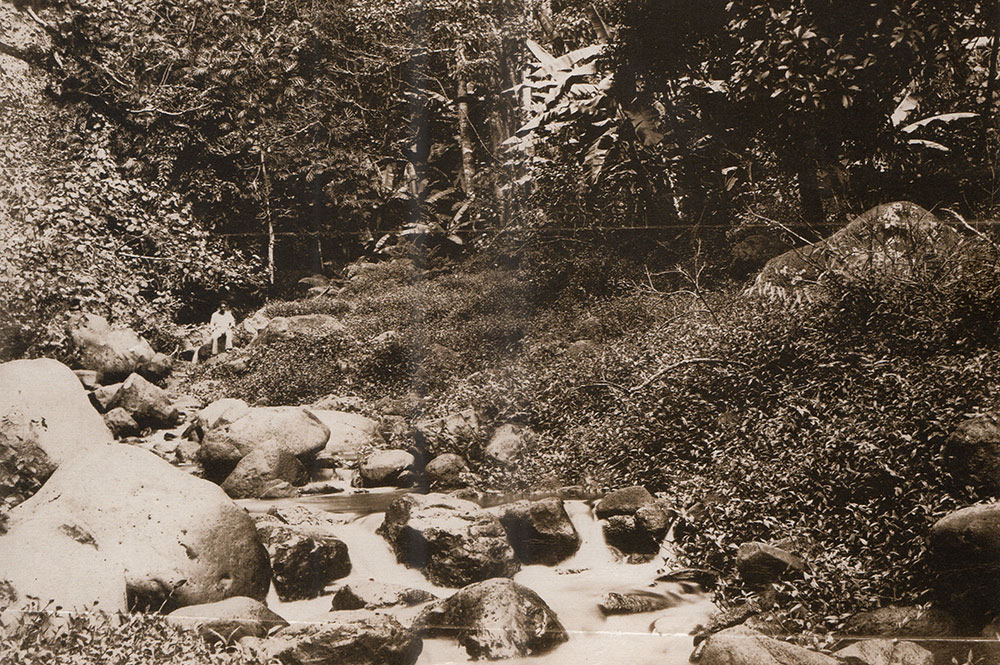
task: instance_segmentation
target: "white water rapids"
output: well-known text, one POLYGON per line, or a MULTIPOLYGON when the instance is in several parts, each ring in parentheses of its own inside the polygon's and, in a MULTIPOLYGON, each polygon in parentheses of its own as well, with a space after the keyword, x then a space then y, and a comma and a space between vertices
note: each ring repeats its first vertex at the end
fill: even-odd
MULTIPOLYGON (((566 500, 566 509, 583 542, 577 554, 556 566, 526 565, 513 579, 536 592, 553 609, 569 635, 569 641, 544 654, 503 661, 515 665, 560 665, 591 662, 603 665, 685 665, 693 648, 690 633, 696 625, 704 624, 714 608, 705 593, 687 593, 679 584, 654 582, 662 562, 658 559, 646 564, 629 564, 617 561, 605 544, 601 526, 586 501, 566 500), (676 606, 641 614, 604 616, 597 606, 606 592, 630 592, 659 593, 678 599, 676 606)), ((265 510, 272 505, 297 503, 326 510, 343 523, 335 535, 346 543, 352 563, 351 575, 336 581, 335 585, 367 580, 425 589, 443 598, 457 590, 430 584, 419 571, 399 564, 387 543, 375 532, 383 519, 383 511, 400 491, 306 497, 292 500, 239 502, 253 511, 265 510)), ((272 589, 267 603, 289 622, 321 622, 329 616, 330 596, 304 601, 281 603, 272 589)), ((450 639, 425 639, 418 665, 464 664, 472 662, 462 647, 450 639)), ((419 607, 382 609, 407 624, 421 611, 419 607)))

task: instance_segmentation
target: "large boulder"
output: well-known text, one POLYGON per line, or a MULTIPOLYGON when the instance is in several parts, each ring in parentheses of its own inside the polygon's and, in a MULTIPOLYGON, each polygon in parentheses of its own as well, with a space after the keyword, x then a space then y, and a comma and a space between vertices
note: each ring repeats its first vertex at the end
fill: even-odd
POLYGON ((70 338, 84 367, 98 372, 99 380, 104 383, 120 380, 151 362, 156 354, 148 342, 129 328, 114 328, 102 317, 93 314, 77 313, 71 317, 67 329, 70 338))
POLYGON ((469 470, 468 465, 463 457, 454 453, 444 453, 435 457, 425 465, 425 475, 428 486, 431 490, 448 490, 463 487, 467 485, 465 477, 469 470))
POLYGON ((510 577, 518 571, 520 565, 507 539, 506 531, 498 519, 472 502, 438 494, 418 495, 409 494, 397 499, 389 506, 378 532, 389 542, 398 560, 408 566, 420 568, 428 579, 443 586, 459 587, 493 577, 510 577))
POLYGON ((181 415, 178 410, 174 408, 166 391, 153 384, 138 374, 131 374, 123 383, 110 403, 110 409, 121 408, 128 412, 139 425, 157 428, 169 428, 179 424, 181 415))
POLYGON ((39 449, 56 465, 75 456, 83 447, 113 442, 113 436, 89 401, 85 392, 72 370, 56 360, 45 359, 11 361, 0 365, 0 414, 4 415, 0 427, 0 434, 10 445, 19 440, 23 445, 39 449))
POLYGON ((615 515, 634 515, 641 507, 652 504, 656 501, 652 494, 642 486, 633 486, 611 492, 601 499, 595 506, 595 515, 600 519, 606 519, 615 515))
POLYGON ((501 522, 507 531, 509 540, 521 561, 526 564, 555 565, 574 554, 580 548, 581 540, 566 511, 562 499, 553 497, 537 501, 520 501, 504 506, 500 516, 501 522))
POLYGON ((702 651, 700 665, 840 665, 841 660, 778 640, 741 626, 737 626, 714 634, 709 638, 702 651))
POLYGON ((857 642, 834 653, 836 657, 848 662, 859 662, 865 665, 933 665, 935 660, 933 654, 928 650, 912 642, 889 639, 870 639, 857 642))
POLYGON ((264 599, 271 578, 266 551, 261 544, 251 518, 216 486, 177 469, 150 452, 130 446, 112 445, 80 451, 73 459, 65 461, 36 495, 9 513, 11 529, 40 519, 59 523, 61 528, 89 533, 102 556, 123 568, 130 605, 142 608, 167 608, 213 602, 237 595, 264 599))
POLYGON ((304 485, 310 480, 308 470, 282 443, 266 442, 241 459, 233 470, 221 485, 222 489, 232 498, 264 498, 277 484, 284 483, 297 487, 304 485))
POLYGON ((995 413, 984 413, 962 421, 947 440, 947 454, 953 475, 964 484, 972 485, 994 496, 1000 493, 1000 419, 995 413))
POLYGON ((328 429, 330 434, 325 446, 316 457, 316 461, 319 466, 334 467, 343 462, 353 461, 359 458, 361 451, 367 447, 377 447, 384 442, 376 421, 356 413, 350 413, 342 411, 309 409, 328 429))
POLYGON ((214 428, 227 425, 248 414, 250 409, 247 403, 241 399, 231 398, 222 398, 207 405, 196 414, 195 422, 203 434, 214 428))
POLYGON ((176 610, 167 615, 166 622, 188 630, 195 630, 204 639, 209 642, 233 643, 244 637, 266 637, 272 630, 288 626, 288 622, 272 611, 262 601, 245 597, 233 597, 218 602, 184 607, 176 610))
POLYGON ((425 637, 450 637, 456 639, 473 659, 485 658, 492 660, 527 656, 544 652, 568 640, 568 635, 555 614, 533 590, 507 579, 491 579, 464 587, 448 598, 436 602, 425 608, 414 623, 414 628, 425 637))
POLYGON ((156 383, 161 381, 167 377, 173 368, 173 358, 163 353, 157 352, 149 361, 137 369, 137 372, 150 381, 156 383))
POLYGON ((907 639, 934 653, 936 663, 943 665, 951 664, 953 658, 959 658, 962 663, 968 651, 968 646, 956 638, 962 637, 963 631, 956 617, 937 607, 890 605, 878 609, 861 612, 849 618, 845 624, 843 632, 845 636, 872 637, 883 637, 896 640, 907 639))
POLYGON ((101 386, 95 390, 90 394, 90 399, 95 408, 102 413, 107 412, 122 386, 122 383, 108 384, 110 385, 101 386))
POLYGON ((112 442, 113 436, 101 416, 90 403, 77 377, 69 368, 55 360, 39 359, 35 360, 21 360, 0 364, 0 509, 12 507, 33 495, 62 462, 85 448, 112 442))
POLYGON ((127 610, 125 571, 108 553, 100 548, 91 534, 82 528, 51 517, 16 522, 0 539, 0 589, 6 589, 6 593, 0 593, 0 610, 31 607, 33 596, 41 606, 50 608, 58 606, 68 611, 88 612, 97 609, 111 614, 127 610))
POLYGON ((1000 504, 971 506, 951 513, 934 524, 929 534, 928 545, 931 566, 937 576, 936 587, 946 601, 970 614, 993 613, 1000 611, 1000 504))
POLYGON ((436 599, 435 595, 427 591, 398 585, 382 583, 369 580, 348 584, 341 586, 334 591, 331 602, 331 610, 335 611, 365 609, 375 609, 398 606, 413 606, 436 599))
POLYGON ((364 460, 359 469, 359 476, 364 487, 373 487, 390 486, 405 487, 413 485, 416 479, 413 470, 415 460, 414 455, 404 450, 393 449, 375 451, 364 460))
POLYGON ((285 665, 414 665, 422 650, 422 640, 413 632, 405 628, 394 618, 384 615, 356 612, 337 612, 327 615, 322 623, 297 625, 283 629, 273 636, 259 643, 259 648, 267 656, 285 665))
POLYGON ((321 515, 303 516, 301 511, 289 513, 274 508, 267 514, 255 516, 256 526, 270 557, 275 589, 280 600, 288 601, 314 598, 320 595, 328 584, 349 574, 352 567, 347 547, 344 543, 333 535, 332 529, 321 515))
POLYGON ((261 445, 272 441, 283 445, 305 463, 311 462, 314 456, 326 445, 330 432, 310 411, 299 407, 254 407, 242 416, 227 424, 215 427, 206 431, 199 454, 199 459, 205 468, 206 476, 215 479, 225 478, 242 458, 261 445))
POLYGON ((529 429, 517 424, 509 423, 500 426, 493 434, 484 451, 487 460, 504 466, 513 464, 516 460, 529 445, 534 433, 529 429))
POLYGON ((961 234, 936 219, 934 215, 918 205, 905 201, 879 205, 861 214, 840 230, 819 242, 790 250, 768 261, 751 288, 751 292, 765 297, 786 301, 806 301, 815 299, 822 291, 822 277, 832 273, 861 276, 876 271, 889 276, 905 277, 916 263, 915 259, 950 252, 962 242, 961 234))
POLYGON ((116 439, 120 439, 128 437, 137 436, 141 431, 141 427, 127 411, 119 406, 110 410, 103 416, 105 423, 116 439))
POLYGON ((321 338, 343 333, 346 329, 343 323, 331 316, 323 314, 304 314, 286 317, 275 317, 270 320, 267 325, 258 335, 253 344, 267 343, 277 340, 297 336, 302 336, 310 338, 321 338))
POLYGON ((761 586, 775 582, 783 575, 789 572, 801 572, 807 569, 805 561, 796 555, 776 546, 758 542, 747 542, 740 545, 736 554, 736 565, 742 579, 751 586, 761 586))
MULTIPOLYGON (((414 424, 414 432, 420 442, 431 448, 446 442, 464 438, 468 439, 477 436, 481 428, 481 420, 478 412, 474 409, 466 409, 459 412, 452 413, 442 418, 421 420, 414 424)), ((396 414, 406 416, 410 414, 404 412, 396 414)), ((403 399, 409 399, 409 395, 403 399)))

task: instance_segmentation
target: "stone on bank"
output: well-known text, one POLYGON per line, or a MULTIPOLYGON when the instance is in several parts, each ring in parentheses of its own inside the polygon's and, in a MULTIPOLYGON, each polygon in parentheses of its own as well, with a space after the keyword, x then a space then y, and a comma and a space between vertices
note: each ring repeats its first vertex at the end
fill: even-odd
POLYGON ((249 515, 216 486, 176 468, 150 452, 134 447, 115 444, 82 451, 62 464, 36 495, 9 513, 10 531, 39 520, 60 524, 58 528, 88 534, 102 556, 123 569, 130 604, 141 609, 163 607, 167 609, 222 600, 236 595, 264 599, 271 579, 268 559, 249 515))

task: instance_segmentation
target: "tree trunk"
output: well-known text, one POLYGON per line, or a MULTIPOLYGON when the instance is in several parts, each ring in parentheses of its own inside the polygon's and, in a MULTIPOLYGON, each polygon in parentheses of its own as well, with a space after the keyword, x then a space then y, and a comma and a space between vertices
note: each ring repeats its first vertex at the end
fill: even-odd
POLYGON ((817 164, 810 150, 802 150, 797 158, 796 173, 800 198, 802 216, 804 224, 797 231, 804 237, 811 240, 821 236, 815 231, 824 222, 825 218, 817 173, 817 164))
POLYGON ((269 284, 273 286, 275 282, 275 270, 274 259, 275 239, 273 223, 269 218, 268 221, 268 244, 267 248, 268 262, 268 276, 269 284))
POLYGON ((275 282, 275 265, 274 261, 275 235, 270 205, 271 188, 263 151, 260 154, 261 171, 263 183, 263 204, 268 236, 267 251, 267 267, 269 284, 273 286, 275 282))
POLYGON ((471 198, 474 194, 473 189, 474 173, 473 150, 470 128, 467 84, 463 70, 465 64, 464 51, 464 45, 459 43, 456 49, 456 68, 458 111, 458 135, 462 158, 462 187, 467 197, 471 198))

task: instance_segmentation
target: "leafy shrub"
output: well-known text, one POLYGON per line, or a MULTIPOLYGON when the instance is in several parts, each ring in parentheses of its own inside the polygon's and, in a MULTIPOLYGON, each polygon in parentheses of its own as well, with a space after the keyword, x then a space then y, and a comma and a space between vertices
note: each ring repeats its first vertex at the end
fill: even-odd
POLYGON ((159 615, 135 614, 109 616, 100 612, 68 614, 51 607, 35 607, 8 620, 0 637, 0 665, 83 665, 91 663, 107 663, 145 665, 256 665, 263 662, 235 647, 207 644, 195 631, 185 631, 169 625, 159 615))

